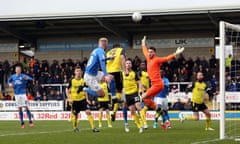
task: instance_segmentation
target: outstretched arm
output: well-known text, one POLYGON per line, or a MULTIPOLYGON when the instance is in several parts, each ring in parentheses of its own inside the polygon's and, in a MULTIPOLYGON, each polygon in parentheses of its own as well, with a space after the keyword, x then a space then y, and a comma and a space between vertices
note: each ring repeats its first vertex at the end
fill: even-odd
POLYGON ((142 40, 142 51, 146 59, 148 59, 148 52, 146 44, 146 36, 144 36, 142 40))
POLYGON ((157 59, 158 63, 163 63, 173 59, 177 56, 176 55, 175 53, 173 54, 171 54, 165 57, 158 57, 157 59))

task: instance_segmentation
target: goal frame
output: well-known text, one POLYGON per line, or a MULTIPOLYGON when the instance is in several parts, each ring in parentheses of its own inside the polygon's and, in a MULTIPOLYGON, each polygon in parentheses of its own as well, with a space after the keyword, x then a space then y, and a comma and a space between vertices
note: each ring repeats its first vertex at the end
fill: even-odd
POLYGON ((220 51, 219 49, 220 67, 220 80, 219 78, 220 84, 220 89, 219 93, 220 99, 220 129, 219 138, 222 139, 226 138, 225 127, 225 32, 226 28, 230 28, 238 32, 240 32, 240 25, 238 26, 224 21, 220 21, 219 26, 219 36, 220 40, 219 45, 220 51))

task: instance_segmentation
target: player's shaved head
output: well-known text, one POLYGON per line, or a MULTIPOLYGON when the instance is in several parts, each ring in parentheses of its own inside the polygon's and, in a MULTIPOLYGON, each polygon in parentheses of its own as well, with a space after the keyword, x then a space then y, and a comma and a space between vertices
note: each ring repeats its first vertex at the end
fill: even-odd
POLYGON ((105 51, 107 49, 108 43, 108 39, 106 37, 103 37, 99 38, 99 39, 98 43, 99 47, 103 48, 105 51))

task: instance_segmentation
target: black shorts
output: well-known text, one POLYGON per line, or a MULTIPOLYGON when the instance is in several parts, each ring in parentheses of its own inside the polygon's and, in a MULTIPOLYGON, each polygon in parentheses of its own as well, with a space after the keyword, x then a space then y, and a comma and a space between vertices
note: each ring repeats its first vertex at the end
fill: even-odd
POLYGON ((109 101, 106 101, 102 102, 98 102, 98 107, 99 109, 103 108, 104 110, 109 109, 110 109, 109 105, 109 101))
POLYGON ((88 109, 87 106, 87 102, 85 98, 84 100, 78 101, 73 101, 72 106, 72 111, 74 114, 78 114, 80 111, 84 111, 88 109))
POLYGON ((204 103, 200 104, 194 103, 192 101, 192 108, 193 112, 197 112, 202 111, 208 109, 208 108, 204 103))
POLYGON ((123 88, 123 83, 122 72, 115 72, 111 73, 108 73, 112 75, 113 75, 116 83, 116 89, 121 92, 123 88))
POLYGON ((140 98, 137 92, 136 93, 128 95, 125 95, 126 99, 126 102, 128 106, 134 105, 135 103, 140 102, 140 98))

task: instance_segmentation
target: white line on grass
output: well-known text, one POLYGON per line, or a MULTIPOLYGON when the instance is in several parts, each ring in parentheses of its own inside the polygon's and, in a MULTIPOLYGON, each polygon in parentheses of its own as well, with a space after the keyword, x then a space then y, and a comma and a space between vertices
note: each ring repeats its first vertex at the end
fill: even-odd
MULTIPOLYGON (((30 135, 41 134, 56 133, 69 132, 73 132, 73 130, 59 130, 57 131, 48 131, 34 132, 28 132, 20 133, 22 132, 15 133, 1 134, 0 133, 0 137, 15 136, 30 135)), ((81 131, 90 130, 90 128, 82 128, 81 130, 80 128, 80 133, 81 131)))
MULTIPOLYGON (((0 137, 15 136, 31 135, 40 134, 56 133, 69 132, 73 132, 73 130, 59 130, 57 131, 48 131, 34 132, 28 132, 20 133, 22 132, 15 133, 1 134, 0 133, 0 137)), ((81 134, 81 131, 92 130, 89 128, 81 128, 80 131, 81 134)), ((104 128, 99 129, 102 130, 100 129, 105 129, 108 127, 104 128)), ((119 127, 113 127, 116 128, 121 128, 119 127)))
POLYGON ((193 144, 202 144, 206 143, 219 141, 219 139, 210 139, 212 140, 208 140, 196 142, 190 143, 193 144))

